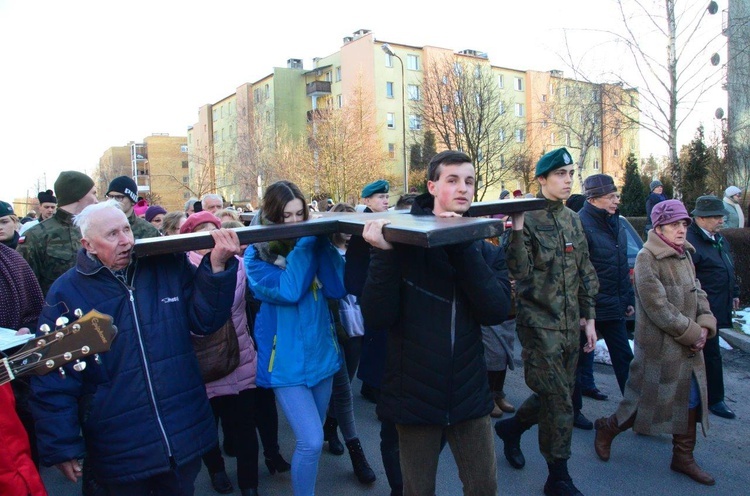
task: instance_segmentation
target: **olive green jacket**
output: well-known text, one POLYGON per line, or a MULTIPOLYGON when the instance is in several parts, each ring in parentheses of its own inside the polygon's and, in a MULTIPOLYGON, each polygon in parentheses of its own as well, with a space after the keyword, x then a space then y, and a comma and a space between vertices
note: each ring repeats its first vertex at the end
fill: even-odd
POLYGON ((81 232, 73 223, 73 214, 59 208, 53 216, 26 231, 19 241, 17 250, 29 264, 36 277, 45 296, 53 282, 69 269, 75 265, 77 252, 81 245, 81 232))
POLYGON ((146 220, 135 215, 135 211, 131 211, 131 214, 127 217, 135 240, 147 238, 158 237, 162 235, 157 228, 146 220))
POLYGON ((595 319, 595 300, 599 287, 597 275, 590 261, 587 241, 578 215, 558 201, 548 201, 544 209, 526 212, 523 231, 513 231, 506 252, 510 277, 516 281, 517 324, 528 327, 561 330, 579 329, 579 318, 595 319))

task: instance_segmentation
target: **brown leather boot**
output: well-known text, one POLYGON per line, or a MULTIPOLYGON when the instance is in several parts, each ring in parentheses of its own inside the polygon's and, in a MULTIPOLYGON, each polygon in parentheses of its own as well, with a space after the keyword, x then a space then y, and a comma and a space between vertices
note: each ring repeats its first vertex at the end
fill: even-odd
POLYGON ((615 437, 626 430, 632 427, 635 419, 635 414, 621 425, 618 426, 616 415, 614 414, 609 417, 604 417, 596 420, 594 424, 596 431, 594 446, 597 454, 601 460, 606 461, 610 460, 611 446, 612 442, 615 437))
POLYGON ((694 459, 693 454, 696 443, 696 434, 697 408, 689 409, 688 426, 688 430, 687 434, 673 434, 673 455, 670 468, 675 471, 685 474, 697 482, 710 486, 715 484, 715 479, 709 474, 700 468, 694 459))

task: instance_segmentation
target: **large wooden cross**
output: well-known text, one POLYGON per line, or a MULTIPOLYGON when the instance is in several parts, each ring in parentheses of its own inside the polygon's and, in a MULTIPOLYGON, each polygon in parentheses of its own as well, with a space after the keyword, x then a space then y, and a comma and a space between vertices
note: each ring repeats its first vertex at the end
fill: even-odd
MULTIPOLYGON (((319 218, 299 223, 275 225, 256 225, 234 229, 242 245, 273 240, 295 238, 305 236, 330 234, 338 232, 357 235, 361 235, 366 221, 386 217, 390 222, 383 230, 385 239, 390 242, 401 243, 427 247, 433 247, 492 237, 500 234, 503 229, 503 220, 481 217, 498 214, 508 214, 544 208, 545 199, 535 199, 501 200, 474 203, 469 210, 469 217, 455 218, 442 218, 410 215, 407 210, 378 213, 325 213, 319 218)), ((199 232, 187 234, 137 240, 134 249, 137 257, 212 248, 214 244, 209 232, 199 232)))

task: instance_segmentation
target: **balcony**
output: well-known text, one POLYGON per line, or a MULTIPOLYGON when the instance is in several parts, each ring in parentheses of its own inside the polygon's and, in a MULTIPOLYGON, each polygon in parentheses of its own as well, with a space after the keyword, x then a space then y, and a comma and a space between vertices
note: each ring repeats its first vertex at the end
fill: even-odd
POLYGON ((309 97, 317 97, 331 94, 331 82, 327 81, 314 81, 306 84, 306 95, 309 97))

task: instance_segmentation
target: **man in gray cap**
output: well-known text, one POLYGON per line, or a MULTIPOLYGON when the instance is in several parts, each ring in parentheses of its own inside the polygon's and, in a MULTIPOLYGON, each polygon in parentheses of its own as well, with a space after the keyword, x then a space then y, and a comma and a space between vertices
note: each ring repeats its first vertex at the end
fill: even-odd
POLYGON ((657 180, 653 180, 650 184, 650 193, 646 201, 646 214, 647 222, 645 228, 646 237, 648 235, 648 231, 652 228, 651 220, 650 219, 652 210, 655 205, 667 199, 666 195, 663 192, 663 185, 661 181, 657 180))
POLYGON ((28 230, 19 240, 17 249, 30 265, 45 295, 54 281, 75 264, 76 254, 81 245, 81 232, 73 223, 73 217, 79 213, 87 206, 98 202, 96 188, 93 180, 87 175, 77 171, 63 171, 53 185, 57 196, 58 208, 52 217, 28 230))
MULTIPOLYGON (((596 331, 605 339, 619 387, 622 394, 629 374, 629 365, 633 358, 633 353, 628 341, 625 318, 634 314, 635 295, 630 278, 630 268, 627 253, 627 235, 620 221, 619 209, 620 197, 612 177, 604 174, 596 174, 587 177, 583 184, 586 200, 579 214, 588 243, 590 259, 596 271, 599 283, 599 291, 596 298, 596 331)), ((579 380, 576 386, 583 395, 599 400, 608 398, 596 388, 592 376, 589 383, 584 376, 585 368, 579 367, 579 380)), ((579 392, 574 395, 574 409, 580 411, 581 405, 579 392)), ((593 354, 579 356, 579 366, 590 357, 593 366, 593 354)))
MULTIPOLYGON (((739 309, 739 289, 735 277, 735 269, 729 243, 719 232, 723 226, 726 213, 724 202, 715 196, 701 196, 696 201, 696 206, 692 213, 695 222, 687 228, 687 240, 696 249, 692 257, 697 277, 701 284, 701 288, 706 292, 711 311, 717 320, 717 328, 732 328, 732 309, 739 309)), ((722 359, 719 343, 719 333, 715 337, 707 339, 703 352, 706 367, 708 398, 708 410, 718 416, 729 419, 735 418, 735 414, 725 403, 722 359)))
POLYGON ((743 209, 741 205, 742 190, 736 186, 729 186, 725 191, 723 200, 724 206, 727 212, 724 217, 724 228, 735 228, 744 227, 745 222, 743 209))
POLYGON ((136 184, 133 179, 127 176, 119 176, 111 181, 106 195, 108 199, 112 199, 116 200, 128 219, 135 240, 161 236, 157 228, 150 223, 135 214, 134 207, 138 201, 138 189, 136 184))

